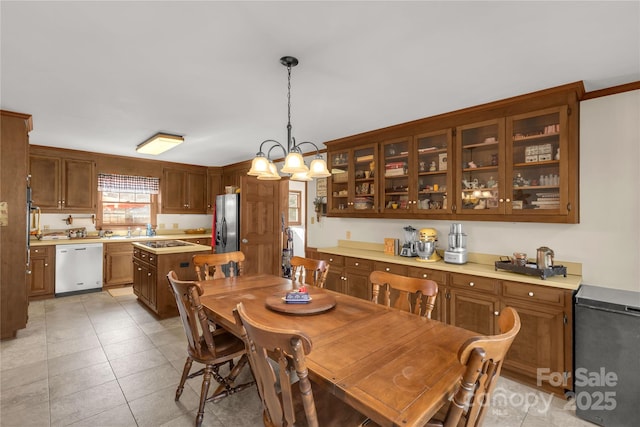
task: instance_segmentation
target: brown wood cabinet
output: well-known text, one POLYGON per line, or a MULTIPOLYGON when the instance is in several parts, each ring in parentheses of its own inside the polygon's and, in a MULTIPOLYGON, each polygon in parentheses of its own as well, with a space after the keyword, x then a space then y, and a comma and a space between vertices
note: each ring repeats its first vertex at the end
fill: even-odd
POLYGON ((207 251, 200 251, 164 254, 158 254, 133 246, 133 290, 139 301, 161 318, 174 316, 178 314, 175 299, 168 286, 166 275, 173 269, 181 280, 196 280, 195 269, 191 261, 193 255, 199 253, 207 253, 207 251))
POLYGON ((42 155, 30 155, 30 169, 33 204, 41 208, 42 212, 94 212, 96 208, 97 185, 96 164, 93 160, 80 159, 42 155))
POLYGON ((198 244, 207 246, 211 246, 212 242, 212 238, 183 238, 179 240, 198 244))
POLYGON ((133 263, 133 244, 126 242, 120 242, 116 243, 104 243, 104 268, 103 266, 104 276, 103 287, 118 286, 133 283, 133 274, 134 270, 133 263))
POLYGON ((207 178, 205 169, 199 170, 192 170, 172 168, 164 168, 163 173, 161 201, 161 209, 162 213, 206 213, 207 210, 205 200, 206 200, 207 178))
POLYGON ((325 283, 325 288, 338 292, 345 293, 343 285, 344 283, 343 279, 344 257, 338 255, 334 255, 322 253, 317 253, 318 259, 323 260, 329 264, 329 271, 325 283))
POLYGON ((30 273, 28 281, 28 296, 30 300, 53 297, 55 288, 55 246, 44 246, 34 247, 30 249, 30 273))
POLYGON ((327 142, 327 154, 333 173, 328 182, 328 216, 538 222, 579 223, 579 98, 585 90, 580 82, 450 113, 423 119, 327 142))
POLYGON ((408 267, 407 275, 410 277, 414 277, 434 280, 438 285, 438 294, 434 308, 431 315, 432 319, 441 321, 446 323, 447 319, 446 303, 449 289, 447 286, 448 282, 448 274, 442 271, 416 267, 408 267))
POLYGON ((1 339, 15 337, 18 330, 26 327, 28 303, 27 290, 29 278, 27 274, 27 223, 26 210, 27 204, 26 195, 29 141, 28 135, 32 128, 32 119, 30 115, 1 110, 0 137, 0 252, 0 321, 1 339))
POLYGON ((207 206, 207 210, 210 214, 215 210, 216 196, 223 193, 222 178, 222 168, 215 168, 211 167, 207 169, 207 189, 206 194, 207 206))

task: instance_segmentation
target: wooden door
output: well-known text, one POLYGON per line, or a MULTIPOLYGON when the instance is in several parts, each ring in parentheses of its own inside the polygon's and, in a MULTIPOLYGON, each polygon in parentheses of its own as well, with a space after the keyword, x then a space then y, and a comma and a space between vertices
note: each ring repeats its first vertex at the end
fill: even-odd
POLYGON ((95 162, 89 160, 63 159, 62 192, 62 196, 63 200, 62 205, 63 209, 86 211, 92 212, 96 206, 95 202, 97 190, 95 168, 95 162))
POLYGON ((60 191, 61 185, 60 180, 61 174, 60 170, 61 166, 61 159, 56 157, 30 155, 30 171, 31 177, 32 199, 34 206, 38 206, 44 211, 59 210, 62 206, 60 191))
POLYGON ((240 220, 240 250, 245 254, 246 260, 244 270, 244 274, 266 273, 280 276, 282 263, 282 238, 283 226, 287 221, 286 205, 282 199, 288 195, 288 181, 276 181, 260 180, 251 176, 242 176, 240 201, 241 205, 240 220))

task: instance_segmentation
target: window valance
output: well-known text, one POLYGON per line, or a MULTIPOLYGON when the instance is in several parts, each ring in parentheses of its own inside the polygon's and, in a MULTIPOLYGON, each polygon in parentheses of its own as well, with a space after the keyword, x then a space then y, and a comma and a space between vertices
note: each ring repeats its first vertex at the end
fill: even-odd
POLYGON ((102 174, 101 172, 98 176, 98 191, 107 191, 146 194, 159 194, 159 178, 111 174, 102 174))

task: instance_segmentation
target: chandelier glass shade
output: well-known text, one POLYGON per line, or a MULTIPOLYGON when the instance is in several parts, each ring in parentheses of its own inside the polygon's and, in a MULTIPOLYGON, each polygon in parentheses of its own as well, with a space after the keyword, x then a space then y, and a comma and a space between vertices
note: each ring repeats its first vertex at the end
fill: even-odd
POLYGON ((281 173, 291 174, 290 179, 298 181, 309 181, 315 178, 327 177, 331 175, 327 168, 324 158, 320 155, 318 146, 314 142, 307 141, 296 143, 295 138, 292 137, 291 114, 291 68, 297 65, 298 61, 295 57, 285 56, 280 59, 280 62, 287 67, 288 75, 288 92, 287 96, 288 102, 287 142, 286 147, 278 141, 271 139, 266 140, 261 143, 259 151, 252 161, 251 168, 247 174, 256 177, 261 180, 280 180, 281 176, 271 158, 271 153, 273 149, 279 147, 282 151, 285 157, 284 164, 281 169, 281 173), (313 146, 316 151, 316 156, 311 162, 310 167, 306 166, 300 147, 306 144, 313 146), (272 144, 265 156, 263 149, 266 144, 272 144))

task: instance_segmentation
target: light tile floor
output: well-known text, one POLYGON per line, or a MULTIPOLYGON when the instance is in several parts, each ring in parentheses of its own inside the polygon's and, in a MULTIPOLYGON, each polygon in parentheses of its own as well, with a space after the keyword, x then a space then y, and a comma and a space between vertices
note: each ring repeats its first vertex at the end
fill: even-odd
MULTIPOLYGON (((18 332, 18 338, 0 342, 0 426, 193 426, 197 410, 201 376, 190 380, 179 402, 173 401, 186 355, 186 338, 178 317, 158 320, 139 304, 133 295, 112 297, 107 291, 33 302, 29 305, 29 322, 27 328, 18 332)), ((593 426, 575 417, 571 403, 502 377, 494 393, 494 403, 485 422, 486 426, 593 426)), ((207 403, 203 426, 216 427, 262 426, 260 401, 253 387, 214 403, 207 403)), ((243 375, 249 379, 250 373, 247 369, 243 375)))

